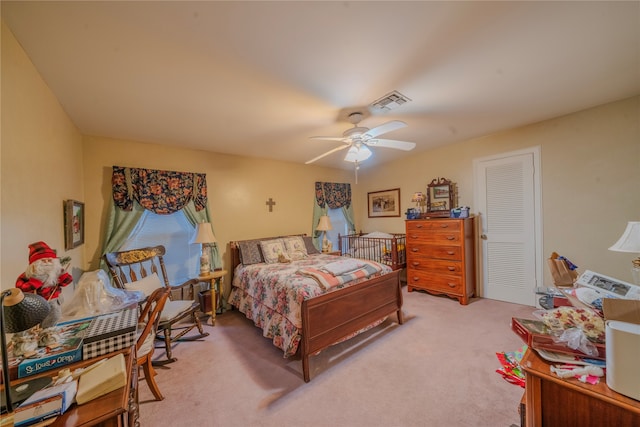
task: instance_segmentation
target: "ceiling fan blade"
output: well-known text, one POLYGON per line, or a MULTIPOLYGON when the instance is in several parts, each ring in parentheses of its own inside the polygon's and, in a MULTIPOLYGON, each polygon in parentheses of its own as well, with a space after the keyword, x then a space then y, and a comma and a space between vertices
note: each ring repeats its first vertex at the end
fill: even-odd
POLYGON ((362 135, 364 139, 373 138, 379 135, 399 129, 406 127, 408 125, 404 122, 396 120, 390 121, 382 124, 369 130, 362 135))
POLYGON ((365 142, 368 146, 389 148, 402 150, 409 151, 415 148, 416 144, 412 142, 394 140, 386 139, 371 139, 365 142))
POLYGON ((337 151, 343 150, 350 147, 350 145, 342 145, 331 150, 308 161, 304 164, 309 164, 314 162, 337 151))
POLYGON ((314 136, 309 138, 310 139, 319 140, 336 141, 342 141, 346 138, 342 137, 337 137, 319 136, 314 136))

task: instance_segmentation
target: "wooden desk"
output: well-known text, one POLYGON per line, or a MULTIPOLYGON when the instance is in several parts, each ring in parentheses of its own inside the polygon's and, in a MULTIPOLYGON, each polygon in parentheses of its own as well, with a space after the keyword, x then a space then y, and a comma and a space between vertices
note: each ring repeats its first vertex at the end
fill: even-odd
MULTIPOLYGON (((72 371, 89 365, 103 359, 122 353, 124 354, 128 374, 126 386, 81 405, 74 403, 65 413, 58 417, 50 425, 54 427, 87 427, 91 426, 110 427, 139 426, 139 419, 137 385, 138 380, 135 362, 135 347, 111 353, 106 355, 64 366, 72 371)), ((58 371, 54 370, 12 381, 12 386, 28 380, 39 377, 57 375, 58 371)))
POLYGON ((526 386, 525 390, 526 406, 525 411, 527 427, 555 426, 600 427, 607 425, 616 426, 640 426, 640 401, 629 398, 610 389, 606 384, 605 377, 600 378, 600 384, 594 385, 586 384, 574 379, 561 379, 549 371, 550 364, 540 358, 536 352, 528 349, 520 364, 526 373, 526 386))
POLYGON ((197 277, 200 282, 208 282, 212 300, 210 316, 212 326, 215 326, 216 316, 218 305, 218 299, 220 297, 222 290, 222 282, 225 275, 226 277, 227 271, 225 270, 217 270, 213 271, 206 275, 197 277))

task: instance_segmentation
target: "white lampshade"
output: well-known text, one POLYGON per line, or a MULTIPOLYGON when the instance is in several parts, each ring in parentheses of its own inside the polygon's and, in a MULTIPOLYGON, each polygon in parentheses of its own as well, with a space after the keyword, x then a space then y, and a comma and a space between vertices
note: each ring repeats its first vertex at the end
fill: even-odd
POLYGON ((365 160, 369 158, 372 154, 370 149, 364 145, 358 147, 354 146, 350 147, 344 159, 345 161, 354 162, 360 162, 365 160))
POLYGON ((332 225, 328 216, 324 215, 320 217, 318 225, 316 228, 319 231, 325 231, 330 230, 332 229, 332 225))
POLYGON ((213 233, 211 225, 209 222, 198 223, 197 226, 196 231, 192 237, 189 243, 193 244, 198 243, 202 244, 203 243, 216 243, 217 241, 213 233))
POLYGON ((615 244, 608 249, 614 251, 623 252, 640 253, 640 221, 629 221, 623 234, 615 244))

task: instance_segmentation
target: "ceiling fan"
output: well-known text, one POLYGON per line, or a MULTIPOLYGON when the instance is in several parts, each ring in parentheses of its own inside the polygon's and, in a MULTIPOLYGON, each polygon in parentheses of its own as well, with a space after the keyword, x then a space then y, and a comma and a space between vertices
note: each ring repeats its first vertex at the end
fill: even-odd
POLYGON ((359 112, 354 112, 348 115, 349 121, 355 126, 344 132, 342 137, 315 136, 310 138, 319 140, 340 141, 344 144, 314 158, 304 163, 309 164, 314 162, 337 151, 348 149, 347 153, 344 160, 355 163, 357 168, 358 163, 367 159, 372 155, 370 147, 381 147, 408 151, 414 149, 416 144, 412 142, 394 140, 377 138, 378 136, 408 126, 404 122, 396 120, 390 121, 373 128, 359 127, 358 124, 363 118, 363 114, 359 112))

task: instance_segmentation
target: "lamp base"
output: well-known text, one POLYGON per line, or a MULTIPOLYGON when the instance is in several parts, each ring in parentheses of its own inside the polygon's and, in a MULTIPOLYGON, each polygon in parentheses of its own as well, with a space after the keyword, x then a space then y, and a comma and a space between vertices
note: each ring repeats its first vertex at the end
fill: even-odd
MULTIPOLYGON (((17 407, 34 393, 51 384, 52 380, 50 377, 41 377, 43 378, 38 378, 22 383, 16 387, 12 386, 10 390, 11 394, 11 399, 14 411, 16 407, 17 407)), ((0 413, 4 415, 7 411, 7 407, 4 394, 2 392, 0 413)))

